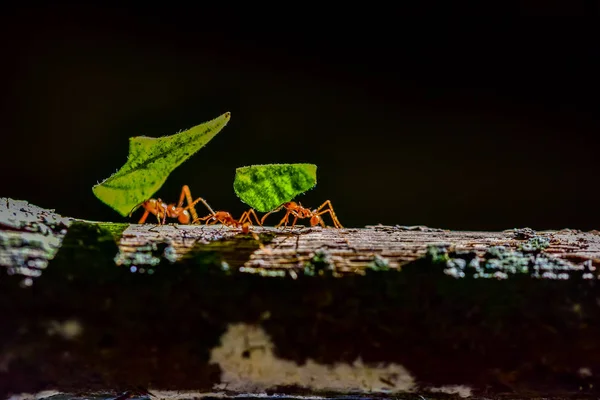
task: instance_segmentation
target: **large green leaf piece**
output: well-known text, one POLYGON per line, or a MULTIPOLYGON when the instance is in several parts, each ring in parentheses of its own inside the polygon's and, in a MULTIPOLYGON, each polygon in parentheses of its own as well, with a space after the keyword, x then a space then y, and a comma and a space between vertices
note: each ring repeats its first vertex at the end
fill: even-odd
POLYGON ((172 171, 209 142, 228 122, 231 114, 228 112, 214 119, 173 135, 156 138, 141 136, 129 138, 129 153, 127 161, 116 173, 92 188, 96 197, 124 216, 128 215, 136 206, 152 197, 164 183, 172 171))
POLYGON ((316 186, 316 165, 312 164, 266 164, 242 167, 237 169, 234 181, 234 191, 242 201, 259 212, 269 212, 286 202, 293 200, 296 196, 316 186))

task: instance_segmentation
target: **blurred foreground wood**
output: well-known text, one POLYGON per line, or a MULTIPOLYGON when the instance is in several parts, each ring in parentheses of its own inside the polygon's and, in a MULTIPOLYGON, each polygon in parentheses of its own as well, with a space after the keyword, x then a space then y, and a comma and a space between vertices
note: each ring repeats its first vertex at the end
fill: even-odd
POLYGON ((0 397, 48 390, 82 396, 99 392, 144 397, 147 390, 157 398, 248 395, 255 393, 331 396, 424 397, 470 396, 474 398, 574 398, 600 395, 600 294, 597 268, 600 264, 600 233, 568 230, 545 232, 520 229, 497 232, 453 232, 423 227, 381 226, 342 230, 313 228, 288 229, 256 228, 260 241, 229 228, 200 226, 115 224, 73 220, 19 201, 0 198, 0 397))

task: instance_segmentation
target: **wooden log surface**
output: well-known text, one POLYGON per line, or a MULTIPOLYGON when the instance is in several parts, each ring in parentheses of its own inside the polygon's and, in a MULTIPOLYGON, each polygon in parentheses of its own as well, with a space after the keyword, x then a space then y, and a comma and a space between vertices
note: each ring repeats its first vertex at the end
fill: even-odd
POLYGON ((66 218, 22 201, 0 198, 0 393, 3 397, 46 390, 70 393, 149 391, 158 397, 174 397, 174 391, 192 391, 189 397, 211 394, 231 395, 269 393, 300 395, 435 396, 507 397, 514 398, 599 396, 600 390, 600 296, 597 268, 600 264, 600 233, 569 230, 538 232, 526 228, 495 232, 458 232, 424 227, 372 226, 359 229, 327 229, 311 227, 283 230, 270 227, 253 229, 259 238, 222 226, 109 224, 66 218))

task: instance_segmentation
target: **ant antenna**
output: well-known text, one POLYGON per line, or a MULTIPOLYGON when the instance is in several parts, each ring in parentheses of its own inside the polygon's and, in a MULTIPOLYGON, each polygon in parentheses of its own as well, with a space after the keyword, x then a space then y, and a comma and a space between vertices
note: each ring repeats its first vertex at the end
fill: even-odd
POLYGON ((134 212, 140 207, 142 206, 144 202, 142 202, 140 203, 132 208, 132 209, 128 215, 128 217, 131 217, 134 212))

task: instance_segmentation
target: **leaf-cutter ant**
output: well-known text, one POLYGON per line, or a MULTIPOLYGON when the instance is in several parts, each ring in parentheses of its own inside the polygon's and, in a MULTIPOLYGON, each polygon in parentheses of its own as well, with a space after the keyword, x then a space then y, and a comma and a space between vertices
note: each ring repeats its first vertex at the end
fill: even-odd
POLYGON ((185 184, 182 189, 179 201, 177 205, 173 204, 167 204, 160 199, 151 199, 147 200, 135 207, 129 215, 130 217, 136 209, 141 206, 145 209, 145 211, 138 223, 144 224, 149 214, 153 214, 157 217, 158 225, 165 224, 167 217, 177 219, 180 224, 188 224, 192 221, 198 219, 198 216, 194 206, 199 202, 202 202, 208 209, 211 213, 215 213, 203 198, 198 198, 193 201, 189 187, 185 184), (188 204, 186 208, 182 206, 185 198, 188 204))
POLYGON ((290 215, 295 216, 291 226, 294 227, 298 219, 310 218, 310 225, 315 226, 319 223, 322 227, 326 227, 326 226, 321 216, 327 213, 329 213, 336 228, 343 228, 336 215, 331 204, 330 200, 326 200, 321 206, 314 210, 303 207, 300 203, 292 202, 286 202, 274 210, 271 211, 264 215, 261 220, 261 225, 263 224, 267 216, 271 214, 279 211, 284 208, 286 209, 286 214, 279 223, 279 224, 274 227, 280 227, 283 223, 286 227, 288 224, 290 215))
POLYGON ((212 212, 208 216, 200 218, 195 218, 192 223, 195 223, 199 221, 206 221, 206 225, 220 223, 225 226, 241 228, 243 233, 248 233, 250 228, 252 224, 251 216, 253 216, 258 226, 262 226, 262 225, 253 209, 248 209, 250 210, 244 212, 237 221, 229 212, 223 211, 212 212))

